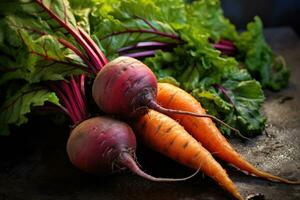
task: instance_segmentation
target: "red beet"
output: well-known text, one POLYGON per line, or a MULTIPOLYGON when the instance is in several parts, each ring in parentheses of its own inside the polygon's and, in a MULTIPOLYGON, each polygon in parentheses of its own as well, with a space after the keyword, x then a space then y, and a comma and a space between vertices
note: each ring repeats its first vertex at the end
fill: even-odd
POLYGON ((136 138, 131 128, 126 123, 107 117, 94 117, 82 122, 73 129, 67 143, 67 153, 72 163, 78 168, 88 173, 103 175, 107 175, 126 168, 138 175, 144 178, 154 181, 177 181, 186 180, 194 175, 180 179, 156 178, 147 174, 140 169, 134 159, 136 147, 136 138))
POLYGON ((92 89, 93 96, 96 102, 100 109, 107 113, 112 114, 117 114, 123 116, 134 116, 137 112, 140 114, 144 114, 147 103, 156 99, 157 87, 157 80, 155 76, 151 70, 145 65, 141 62, 133 58, 121 56, 105 65, 103 69, 98 73, 94 81, 92 89))
POLYGON ((211 115, 202 115, 186 111, 167 109, 159 105, 156 100, 157 94, 157 80, 153 72, 144 64, 140 61, 131 57, 121 56, 105 65, 97 75, 93 83, 92 92, 93 97, 96 103, 101 110, 109 114, 113 114, 125 117, 136 117, 145 114, 149 108, 165 114, 167 115, 172 113, 190 115, 197 117, 209 117, 235 131, 239 134, 239 131, 231 127, 215 117, 211 115))

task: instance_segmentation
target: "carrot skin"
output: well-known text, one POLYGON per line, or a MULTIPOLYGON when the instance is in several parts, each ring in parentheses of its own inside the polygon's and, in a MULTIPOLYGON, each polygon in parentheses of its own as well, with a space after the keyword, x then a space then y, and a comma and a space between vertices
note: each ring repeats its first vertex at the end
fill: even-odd
MULTIPOLYGON (((273 181, 286 183, 289 184, 299 184, 299 181, 291 181, 271 174, 266 172, 261 171, 244 159, 230 144, 227 140, 218 129, 215 124, 210 118, 200 117, 196 117, 185 115, 180 115, 171 113, 168 115, 177 121, 198 141, 209 151, 221 159, 233 165, 239 169, 247 172, 253 175, 273 181)), ((158 87, 157 102, 163 107, 168 109, 181 110, 192 112, 200 114, 206 114, 206 111, 202 107, 200 103, 191 95, 185 91, 173 85, 166 83, 158 83, 158 87)))
POLYGON ((226 190, 230 192, 236 199, 243 199, 236 188, 236 187, 220 164, 214 159, 209 151, 208 151, 197 141, 179 124, 176 121, 165 115, 156 111, 150 109, 148 113, 137 119, 133 124, 134 131, 142 141, 146 145, 152 149, 159 152, 184 165, 194 169, 200 169, 203 173, 212 178, 226 190))

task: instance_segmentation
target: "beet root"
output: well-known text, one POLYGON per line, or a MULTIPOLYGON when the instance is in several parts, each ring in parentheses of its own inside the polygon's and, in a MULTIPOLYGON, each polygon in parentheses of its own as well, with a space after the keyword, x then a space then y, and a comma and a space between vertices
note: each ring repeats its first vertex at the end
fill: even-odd
POLYGON ((196 117, 207 117, 212 119, 232 130, 242 137, 246 139, 238 130, 230 126, 214 116, 207 114, 200 114, 187 111, 168 109, 164 108, 158 104, 156 100, 157 96, 157 80, 153 72, 144 64, 140 61, 131 57, 121 56, 105 65, 103 69, 98 73, 93 83, 92 90, 92 94, 95 101, 99 108, 106 113, 120 116, 126 118, 138 117, 146 113, 149 108, 167 115, 172 114, 177 114, 188 115, 196 117))
POLYGON ((156 99, 157 89, 157 80, 153 72, 144 64, 138 60, 129 57, 121 56, 105 65, 103 69, 98 73, 93 83, 92 90, 93 98, 100 109, 106 113, 111 114, 116 114, 125 117, 132 117, 147 113, 147 105, 149 101, 156 99))
POLYGON ((113 167, 117 160, 119 160, 120 154, 126 152, 130 153, 135 151, 136 147, 136 140, 134 135, 130 127, 126 124, 110 118, 106 117, 95 117, 84 121, 75 127, 72 131, 67 143, 67 152, 72 163, 76 166, 82 170, 86 172, 98 174, 109 174, 114 171, 113 167))
POLYGON ((127 168, 134 173, 149 180, 156 181, 181 181, 186 180, 194 176, 197 172, 188 177, 176 179, 168 178, 157 178, 147 174, 140 169, 135 161, 136 139, 132 129, 126 123, 107 117, 95 117, 84 121, 77 125, 72 131, 67 143, 67 151, 70 161, 78 168, 88 173, 103 175, 107 175, 127 168))

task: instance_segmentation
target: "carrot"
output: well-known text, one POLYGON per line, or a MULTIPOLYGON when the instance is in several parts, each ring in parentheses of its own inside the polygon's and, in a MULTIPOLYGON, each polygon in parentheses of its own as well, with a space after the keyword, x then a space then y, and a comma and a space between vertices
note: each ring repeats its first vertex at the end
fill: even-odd
MULTIPOLYGON (((194 117, 186 115, 170 114, 170 116, 181 124, 197 141, 201 142, 204 147, 218 157, 223 160, 233 165, 240 170, 245 171, 253 175, 273 181, 281 182, 289 184, 300 184, 300 181, 291 181, 271 174, 266 172, 261 171, 248 162, 236 151, 234 149, 226 139, 220 132, 212 120, 209 118, 194 117)), ((182 110, 192 112, 199 114, 206 114, 200 103, 192 96, 188 93, 181 89, 177 87, 167 83, 158 83, 158 89, 157 102, 167 109, 171 109, 182 110)))
POLYGON ((243 197, 239 193, 236 187, 220 164, 214 159, 209 151, 208 151, 197 141, 179 124, 168 116, 150 109, 148 113, 140 117, 133 123, 133 127, 136 133, 144 143, 152 149, 161 153, 191 168, 198 169, 208 176, 214 179, 220 185, 229 192, 237 199, 241 200, 243 197))

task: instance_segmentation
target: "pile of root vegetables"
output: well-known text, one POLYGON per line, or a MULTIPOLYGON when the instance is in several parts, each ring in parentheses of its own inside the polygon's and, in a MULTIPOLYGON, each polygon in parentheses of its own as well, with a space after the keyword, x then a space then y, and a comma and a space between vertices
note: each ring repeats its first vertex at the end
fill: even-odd
MULTIPOLYGON (((67 144, 67 152, 71 162, 79 169, 91 174, 104 175, 127 169, 146 179, 153 181, 184 181, 196 175, 199 171, 213 179, 236 199, 244 199, 221 165, 216 161, 215 157, 232 165, 243 172, 272 181, 290 184, 299 184, 300 182, 285 179, 260 170, 255 167, 243 158, 230 144, 216 125, 221 125, 232 131, 242 135, 238 130, 215 116, 207 113, 198 100, 188 92, 175 85, 168 83, 158 83, 156 74, 144 63, 136 59, 140 54, 126 52, 130 50, 151 44, 160 48, 165 47, 166 43, 144 43, 130 47, 124 47, 118 52, 124 55, 111 60, 109 52, 87 33, 83 23, 77 23, 67 1, 35 0, 19 3, 12 1, 1 19, 1 27, 5 28, 9 22, 11 29, 2 29, 1 42, 2 51, 6 51, 3 57, 7 64, 0 82, 2 90, 7 89, 1 108, 1 127, 5 127, 7 133, 9 126, 13 124, 19 125, 27 122, 25 115, 29 113, 32 106, 43 106, 49 108, 55 108, 70 117, 73 125, 67 144), (177 179, 154 177, 142 171, 136 162, 135 153, 137 144, 136 138, 144 145, 162 154, 195 171, 191 176, 177 179), (94 104, 98 107, 98 112, 91 109, 94 104), (92 98, 86 92, 91 90, 92 98)), ((228 55, 233 55, 236 50, 232 42, 221 40, 212 47, 228 55)), ((227 94, 223 87, 216 83, 212 86, 227 94)), ((154 51, 148 51, 148 57, 154 51)))

